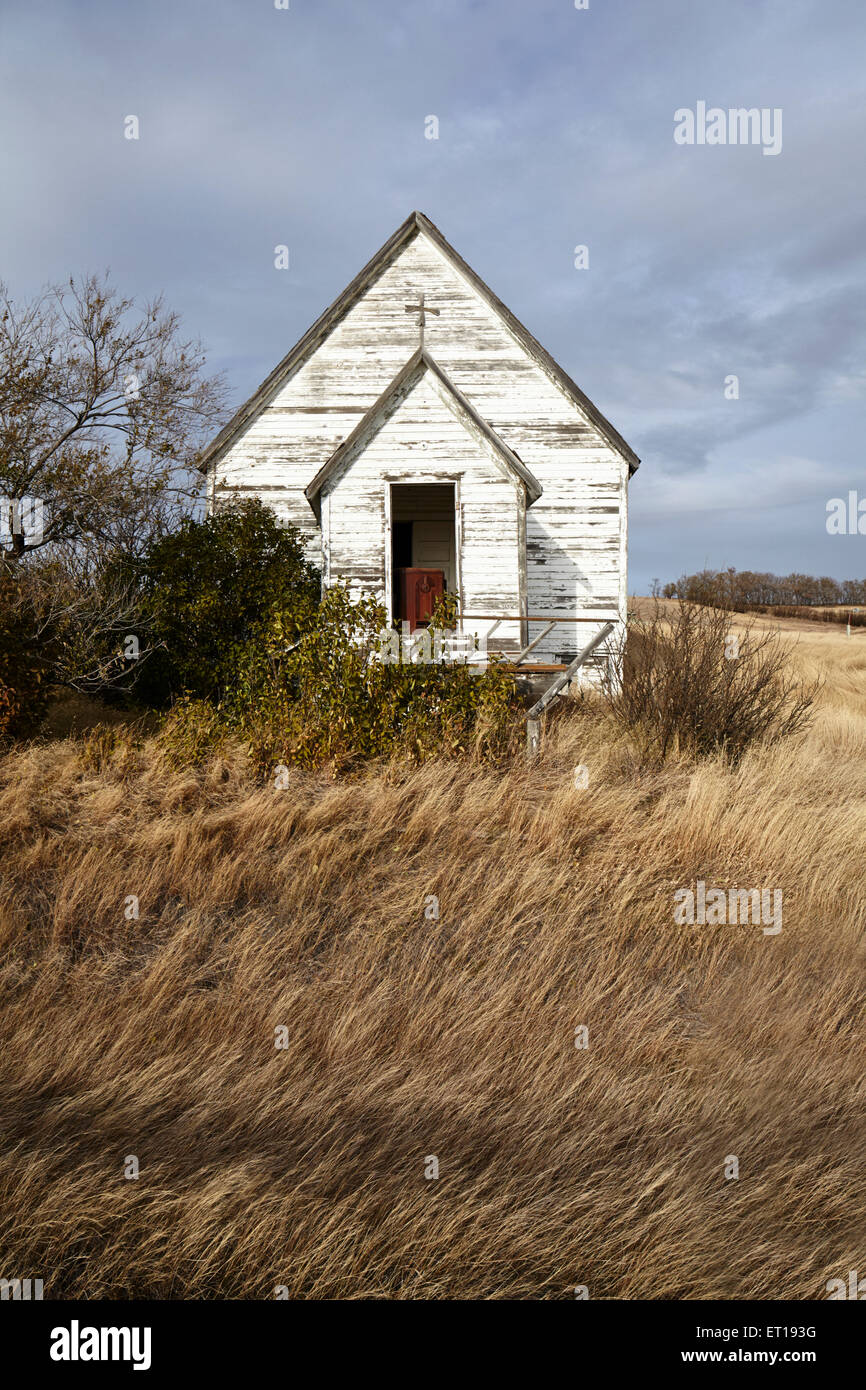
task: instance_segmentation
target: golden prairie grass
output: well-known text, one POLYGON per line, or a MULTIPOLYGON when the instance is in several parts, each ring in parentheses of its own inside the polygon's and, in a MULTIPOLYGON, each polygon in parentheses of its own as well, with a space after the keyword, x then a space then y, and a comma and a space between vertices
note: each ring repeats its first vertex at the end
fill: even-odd
POLYGON ((285 791, 256 785, 239 755, 186 774, 169 769, 153 740, 114 733, 30 745, 0 762, 0 1068, 0 1275, 43 1278, 49 1297, 271 1298, 279 1284, 297 1298, 560 1298, 585 1284, 592 1298, 825 1298, 825 1283, 863 1265, 866 1071, 863 1046, 866 801, 866 636, 779 623, 801 672, 825 677, 814 724, 794 740, 750 751, 734 770, 722 759, 643 770, 590 705, 572 704, 550 725, 540 761, 492 769, 456 762, 374 769, 348 782, 296 771, 285 791), (783 932, 766 937, 759 926, 676 926, 674 892, 701 879, 712 886, 782 889, 783 932), (128 1155, 139 1158, 140 1177, 123 1178, 128 1155), (589 768, 589 788, 575 787, 575 765, 589 768), (739 1180, 724 1178, 730 1155, 739 1158, 739 1180), (123 915, 129 896, 140 899, 138 920, 123 915), (428 1157, 438 1158, 439 1179, 424 1178, 428 1157), (578 1026, 588 1028, 588 1048, 574 1046, 578 1026))

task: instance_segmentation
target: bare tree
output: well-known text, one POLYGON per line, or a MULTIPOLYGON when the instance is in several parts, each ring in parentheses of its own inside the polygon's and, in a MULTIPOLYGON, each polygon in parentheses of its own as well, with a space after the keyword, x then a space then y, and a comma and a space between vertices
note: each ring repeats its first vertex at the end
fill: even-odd
POLYGON ((201 448, 224 418, 225 387, 221 377, 206 377, 201 344, 181 337, 179 318, 158 298, 140 308, 111 287, 106 274, 47 288, 31 302, 18 306, 0 284, 0 488, 6 511, 0 531, 3 558, 14 563, 31 552, 53 545, 82 545, 138 553, 150 536, 192 505, 201 485, 195 467, 201 448), (36 499, 29 524, 24 499, 36 499))

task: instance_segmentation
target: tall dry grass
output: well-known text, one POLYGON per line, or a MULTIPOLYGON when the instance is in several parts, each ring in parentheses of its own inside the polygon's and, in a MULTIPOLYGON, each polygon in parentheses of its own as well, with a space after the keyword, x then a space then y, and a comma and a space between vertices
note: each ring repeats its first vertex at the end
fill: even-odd
POLYGON ((816 723, 798 739, 748 753, 740 763, 675 761, 648 773, 588 707, 573 706, 551 725, 541 760, 494 770, 454 763, 377 770, 347 783, 295 772, 286 791, 257 787, 238 758, 184 776, 168 769, 152 739, 136 747, 117 734, 36 744, 1 761, 0 1275, 45 1278, 45 1295, 268 1298, 282 1284, 292 1297, 565 1298, 585 1284, 592 1298, 825 1298, 825 1282, 864 1265, 864 844, 866 840, 866 638, 826 630, 800 639, 794 653, 805 676, 825 675, 816 723), (697 881, 784 890, 784 928, 675 926, 673 893, 697 881), (725 1181, 727 1156, 739 1157, 740 1180, 725 1181), (575 788, 575 765, 589 767, 589 789, 575 788), (139 920, 124 919, 125 899, 140 898, 139 920), (124 1159, 135 1154, 141 1177, 124 1179, 124 1159), (425 1158, 438 1156, 439 1180, 425 1180, 425 1158), (589 1028, 589 1048, 575 1048, 576 1026, 589 1028), (277 1026, 288 1028, 288 1049, 274 1048, 277 1026))

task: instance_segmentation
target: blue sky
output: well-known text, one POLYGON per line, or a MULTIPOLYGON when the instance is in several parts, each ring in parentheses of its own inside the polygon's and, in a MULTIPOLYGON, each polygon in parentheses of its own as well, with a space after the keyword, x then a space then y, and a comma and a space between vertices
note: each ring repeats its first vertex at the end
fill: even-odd
POLYGON ((866 536, 828 536, 825 503, 853 489, 866 498, 863 435, 866 382, 866 64, 866 10, 859 0, 592 0, 587 11, 566 0, 297 0, 285 12, 266 0, 153 0, 143 3, 2 0, 0 8, 0 274, 21 298, 45 282, 107 267, 123 291, 146 297, 162 289, 241 402, 413 208, 422 209, 622 432, 644 461, 631 486, 631 590, 707 565, 866 576, 866 536), (710 106, 782 108, 783 150, 773 158, 756 146, 679 146, 673 141, 674 112, 703 100, 710 106), (290 246, 291 270, 274 270, 275 245, 290 246), (140 140, 123 139, 124 117, 139 117, 140 140), (739 376, 739 400, 725 400, 725 377, 739 376), (425 140, 425 116, 439 118, 439 140, 425 140), (573 267, 577 244, 589 247, 589 269, 573 267))

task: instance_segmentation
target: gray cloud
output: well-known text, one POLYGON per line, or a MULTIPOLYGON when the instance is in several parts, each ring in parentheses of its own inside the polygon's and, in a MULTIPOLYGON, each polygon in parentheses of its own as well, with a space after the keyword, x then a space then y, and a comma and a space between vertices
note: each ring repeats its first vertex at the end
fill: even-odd
POLYGON ((22 296, 46 281, 109 265, 122 288, 146 296, 161 288, 229 375, 237 401, 251 390, 414 206, 423 209, 615 423, 644 459, 632 493, 632 586, 710 562, 866 574, 861 540, 826 537, 823 522, 828 487, 863 489, 864 254, 863 23, 860 0, 733 0, 725 5, 684 0, 594 0, 586 13, 563 0, 296 0, 288 13, 238 0, 154 0, 145 7, 55 0, 0 17, 0 180, 0 272, 22 296), (776 159, 750 147, 681 147, 673 144, 673 112, 703 99, 712 105, 782 107, 784 141, 776 159), (121 122, 131 112, 141 117, 141 141, 124 141, 121 122), (273 271, 273 246, 291 248, 291 272, 273 271), (573 247, 590 247, 590 270, 573 269, 573 247), (723 380, 740 376, 740 401, 724 401, 723 380), (439 141, 422 136, 428 113, 440 118, 439 141))

